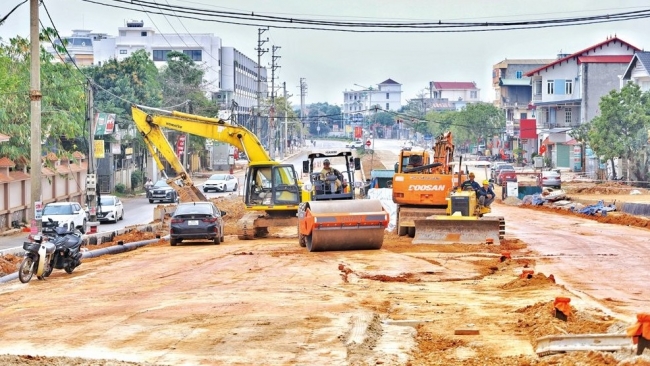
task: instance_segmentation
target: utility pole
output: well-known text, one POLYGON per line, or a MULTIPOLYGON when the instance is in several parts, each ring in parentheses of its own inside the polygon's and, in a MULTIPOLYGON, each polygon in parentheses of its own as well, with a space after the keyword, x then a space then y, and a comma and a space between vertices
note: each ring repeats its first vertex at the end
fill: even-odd
POLYGON ((30 72, 31 76, 30 81, 30 118, 31 128, 30 173, 31 193, 30 200, 31 205, 27 217, 31 218, 32 234, 36 234, 32 230, 39 232, 41 227, 42 204, 42 190, 41 184, 42 174, 41 167, 42 163, 41 156, 41 102, 42 96, 40 88, 40 55, 39 26, 39 0, 30 0, 30 41, 31 55, 30 72))
MULTIPOLYGON (((189 170, 191 170, 187 167, 189 166, 188 161, 188 157, 189 137, 190 139, 189 133, 186 132, 185 135, 184 139, 183 154, 183 158, 184 170, 190 175, 189 170)), ((186 110, 188 114, 192 114, 193 112, 191 102, 190 100, 186 101, 186 110)))
POLYGON ((302 130, 304 125, 305 109, 305 97, 307 93, 307 85, 305 79, 306 78, 300 78, 300 104, 301 102, 300 115, 301 125, 299 131, 299 139, 302 139, 302 130))
POLYGON ((256 112, 257 114, 254 120, 255 121, 252 130, 257 137, 261 137, 261 125, 260 119, 261 101, 261 81, 262 83, 261 74, 261 57, 264 53, 268 52, 268 48, 264 49, 262 47, 265 43, 269 41, 268 37, 263 41, 261 37, 264 32, 268 30, 268 28, 258 28, 258 45, 256 49, 258 58, 257 67, 257 108, 256 112))
POLYGON ((272 48, 271 76, 271 109, 270 122, 269 141, 268 145, 271 150, 271 155, 274 159, 275 155, 276 147, 275 145, 277 134, 275 116, 275 89, 274 85, 275 77, 275 70, 281 66, 276 65, 276 60, 282 56, 275 56, 275 51, 282 47, 273 45, 272 48))
POLYGON ((282 148, 282 157, 286 157, 287 152, 287 148, 289 139, 288 134, 288 128, 287 123, 288 125, 287 114, 288 114, 287 109, 287 99, 286 86, 286 82, 283 82, 283 92, 284 102, 283 133, 283 137, 285 138, 281 138, 282 148))
POLYGON ((97 198, 100 191, 97 178, 94 150, 94 129, 95 125, 94 120, 94 92, 92 83, 88 80, 87 87, 87 106, 86 121, 89 129, 88 132, 88 144, 89 148, 88 153, 88 166, 86 180, 86 194, 89 201, 89 218, 88 227, 90 233, 95 233, 99 224, 97 220, 97 198))

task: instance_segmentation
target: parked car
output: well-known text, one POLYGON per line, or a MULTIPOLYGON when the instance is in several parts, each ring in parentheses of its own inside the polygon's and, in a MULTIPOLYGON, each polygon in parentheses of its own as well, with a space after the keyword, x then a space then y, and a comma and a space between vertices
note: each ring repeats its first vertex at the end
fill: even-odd
POLYGON ((354 149, 358 149, 363 148, 364 144, 362 140, 360 139, 356 139, 356 140, 347 144, 346 143, 346 148, 354 149))
POLYGON ((208 179, 203 185, 203 192, 207 192, 210 190, 214 190, 215 192, 219 192, 236 191, 238 187, 238 180, 234 175, 230 174, 212 174, 208 179))
POLYGON ((57 223, 58 227, 66 227, 70 230, 78 229, 83 233, 85 233, 87 218, 86 212, 82 208, 80 204, 76 202, 53 202, 45 205, 42 212, 42 229, 43 233, 51 233, 55 232, 54 229, 50 223, 50 219, 57 223))
POLYGON ((97 219, 99 222, 108 221, 116 222, 124 218, 124 208, 122 203, 119 197, 114 196, 110 195, 101 195, 98 204, 96 213, 97 219))
POLYGON ((222 217, 226 215, 226 212, 220 210, 211 202, 186 202, 178 205, 171 217, 170 228, 170 244, 172 247, 185 240, 210 240, 215 244, 221 243, 224 239, 224 225, 222 217))
POLYGON ((496 181, 497 176, 495 173, 497 167, 501 166, 502 165, 509 164, 506 162, 502 162, 496 161, 491 164, 490 173, 490 175, 491 179, 495 179, 496 181))
POLYGON ((515 170, 513 169, 501 169, 497 178, 496 183, 500 186, 504 186, 508 182, 517 182, 517 175, 515 170))
POLYGON ((501 165, 497 165, 492 172, 492 179, 497 180, 499 174, 501 169, 515 170, 513 165, 509 164, 499 164, 501 165))
POLYGON ((147 193, 147 198, 149 199, 149 203, 154 203, 154 201, 167 202, 173 203, 178 201, 178 197, 177 192, 163 179, 159 180, 151 187, 147 193))
POLYGON ((561 188, 561 175, 559 171, 558 171, 552 170, 554 171, 543 171, 542 173, 541 182, 542 186, 547 187, 551 187, 559 189, 561 188))

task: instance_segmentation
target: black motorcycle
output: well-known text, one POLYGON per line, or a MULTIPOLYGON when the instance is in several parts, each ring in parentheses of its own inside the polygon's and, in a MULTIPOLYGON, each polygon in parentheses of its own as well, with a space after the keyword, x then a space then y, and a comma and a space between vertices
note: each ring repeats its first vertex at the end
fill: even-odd
POLYGON ((50 236, 36 235, 32 237, 33 242, 26 242, 22 245, 25 252, 25 257, 20 266, 18 274, 19 280, 23 283, 28 283, 35 273, 39 280, 43 280, 51 274, 54 269, 64 269, 67 273, 71 274, 77 266, 81 265, 81 243, 82 245, 81 233, 77 230, 71 231, 67 228, 54 226, 54 235, 50 236))

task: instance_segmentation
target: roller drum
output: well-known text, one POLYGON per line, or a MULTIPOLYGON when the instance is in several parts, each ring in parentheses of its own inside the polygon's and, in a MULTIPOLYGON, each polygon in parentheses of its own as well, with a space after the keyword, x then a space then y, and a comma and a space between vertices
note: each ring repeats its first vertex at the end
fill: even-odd
POLYGON ((376 250, 382 247, 384 234, 387 224, 387 214, 383 209, 379 200, 356 200, 352 201, 337 201, 309 202, 306 206, 306 214, 313 217, 316 222, 325 222, 322 226, 315 225, 310 234, 305 236, 306 247, 311 252, 358 250, 376 250), (357 215, 360 219, 356 219, 357 215))

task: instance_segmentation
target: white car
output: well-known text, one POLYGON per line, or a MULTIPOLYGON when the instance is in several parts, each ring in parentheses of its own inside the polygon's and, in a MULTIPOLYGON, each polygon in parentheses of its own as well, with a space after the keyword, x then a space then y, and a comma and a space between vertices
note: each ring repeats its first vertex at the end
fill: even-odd
POLYGON ((363 148, 364 144, 360 139, 358 139, 353 142, 346 144, 346 148, 354 149, 358 149, 363 148))
POLYGON ((231 174, 213 174, 203 185, 203 192, 207 192, 210 190, 217 192, 237 191, 238 185, 238 179, 231 174))
POLYGON ((109 195, 101 195, 97 207, 97 220, 101 222, 104 221, 109 221, 116 222, 124 218, 124 209, 123 204, 119 198, 115 196, 109 195))
POLYGON ((76 202, 53 202, 45 205, 42 212, 43 233, 54 231, 50 224, 50 219, 60 227, 66 227, 70 230, 78 229, 83 233, 85 233, 87 218, 86 213, 82 208, 80 204, 76 202))

